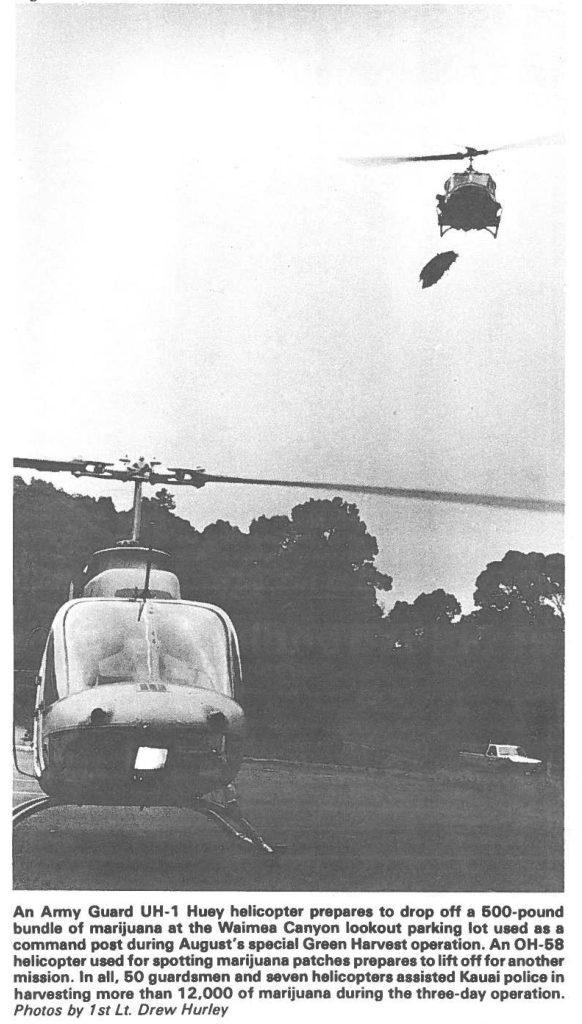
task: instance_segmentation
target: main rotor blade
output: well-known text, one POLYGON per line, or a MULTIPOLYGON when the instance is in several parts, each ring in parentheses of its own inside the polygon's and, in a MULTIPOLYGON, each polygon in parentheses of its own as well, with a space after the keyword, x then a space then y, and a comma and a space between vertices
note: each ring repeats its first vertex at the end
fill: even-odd
POLYGON ((489 150, 467 151, 445 154, 413 156, 393 157, 389 156, 357 157, 353 157, 341 158, 346 162, 356 165, 371 166, 377 166, 394 165, 404 163, 468 159, 471 154, 474 156, 486 155, 489 150))
POLYGON ((492 495, 488 494, 441 491, 395 487, 294 480, 279 480, 215 475, 203 473, 204 482, 214 482, 308 489, 368 494, 407 499, 516 509, 528 511, 553 512, 564 512, 564 503, 556 500, 492 495))
POLYGON ((542 136, 514 143, 510 143, 487 149, 477 150, 472 147, 468 147, 464 150, 453 153, 443 154, 411 156, 389 156, 351 157, 341 158, 346 162, 354 165, 365 166, 378 166, 395 165, 403 163, 469 159, 495 152, 514 149, 529 148, 564 144, 565 140, 564 135, 556 134, 557 135, 542 136))
MULTIPOLYGON (((137 479, 153 485, 162 483, 174 486, 192 486, 199 489, 209 483, 223 483, 331 491, 360 494, 368 494, 405 499, 503 508, 539 512, 563 513, 564 503, 556 500, 475 493, 469 493, 333 482, 241 477, 211 474, 202 469, 170 468, 166 471, 162 470, 149 471, 146 476, 137 475, 137 479)), ((135 481, 136 474, 127 469, 116 469, 111 463, 85 460, 61 461, 14 458, 13 463, 16 468, 36 469, 41 472, 70 472, 74 475, 110 480, 135 481)))
POLYGON ((40 471, 49 472, 82 472, 89 467, 96 467, 100 469, 104 469, 115 465, 102 460, 87 460, 83 459, 67 460, 57 460, 13 458, 13 466, 17 468, 36 469, 40 471))
MULTIPOLYGON (((87 477, 110 480, 127 481, 136 479, 136 474, 132 474, 129 470, 116 468, 114 463, 110 463, 100 460, 93 460, 77 459, 69 461, 19 458, 13 458, 13 466, 17 468, 30 469, 45 473, 60 472, 68 472, 77 477, 87 477)), ((144 479, 147 483, 149 478, 137 476, 138 479, 144 479)))
POLYGON ((489 153, 497 152, 506 150, 528 148, 533 148, 545 146, 563 145, 565 142, 565 136, 557 133, 556 135, 544 136, 518 142, 505 144, 488 150, 489 153))

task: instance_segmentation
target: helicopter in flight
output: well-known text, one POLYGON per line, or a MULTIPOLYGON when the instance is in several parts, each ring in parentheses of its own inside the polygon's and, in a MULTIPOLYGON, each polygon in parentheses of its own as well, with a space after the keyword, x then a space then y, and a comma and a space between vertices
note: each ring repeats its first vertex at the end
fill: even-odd
POLYGON ((490 173, 477 170, 473 165, 474 159, 499 151, 532 146, 558 144, 562 141, 557 135, 488 149, 478 149, 467 146, 464 150, 452 153, 409 156, 381 156, 354 158, 346 158, 348 163, 365 166, 382 166, 424 162, 468 160, 465 170, 451 174, 444 183, 442 193, 437 194, 437 220, 441 237, 450 230, 473 231, 485 230, 496 239, 499 230, 502 208, 496 197, 496 183, 490 173))
POLYGON ((15 825, 48 808, 63 805, 177 807, 198 812, 220 825, 233 837, 268 855, 276 852, 241 813, 235 781, 244 755, 245 719, 240 699, 242 676, 237 634, 226 612, 215 606, 181 598, 179 578, 170 570, 168 554, 140 543, 143 485, 201 486, 214 482, 355 492, 416 499, 560 513, 563 504, 551 500, 308 481, 263 479, 214 475, 200 468, 158 469, 158 462, 120 460, 120 464, 78 459, 67 461, 16 458, 13 466, 45 473, 66 472, 80 477, 133 483, 132 537, 93 555, 85 569, 82 594, 72 593, 53 618, 38 671, 33 731, 33 774, 44 793, 16 807, 13 819, 15 825))

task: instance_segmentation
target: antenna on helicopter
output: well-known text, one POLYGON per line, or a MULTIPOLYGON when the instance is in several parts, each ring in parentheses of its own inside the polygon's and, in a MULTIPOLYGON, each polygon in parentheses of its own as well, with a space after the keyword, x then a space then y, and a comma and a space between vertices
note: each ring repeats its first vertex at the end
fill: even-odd
POLYGON ((153 538, 154 524, 152 520, 150 523, 150 541, 148 551, 144 584, 143 590, 140 596, 141 603, 138 615, 138 622, 140 621, 145 605, 146 600, 150 597, 149 585, 150 581, 153 557, 153 538))
POLYGON ((149 591, 149 586, 152 566, 153 554, 153 529, 154 525, 153 522, 149 524, 151 528, 150 537, 150 543, 148 549, 148 556, 146 566, 146 571, 143 594, 144 600, 150 596, 149 591))

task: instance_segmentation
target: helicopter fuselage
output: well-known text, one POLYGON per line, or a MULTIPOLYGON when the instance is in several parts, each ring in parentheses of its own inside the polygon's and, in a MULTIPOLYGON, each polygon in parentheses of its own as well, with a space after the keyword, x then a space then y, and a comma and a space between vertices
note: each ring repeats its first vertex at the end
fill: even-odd
POLYGON ((441 236, 453 229, 466 231, 473 230, 486 230, 496 237, 499 228, 501 213, 501 205, 496 199, 496 185, 490 174, 476 171, 471 167, 465 171, 453 174, 445 183, 444 194, 437 196, 438 222, 441 236))

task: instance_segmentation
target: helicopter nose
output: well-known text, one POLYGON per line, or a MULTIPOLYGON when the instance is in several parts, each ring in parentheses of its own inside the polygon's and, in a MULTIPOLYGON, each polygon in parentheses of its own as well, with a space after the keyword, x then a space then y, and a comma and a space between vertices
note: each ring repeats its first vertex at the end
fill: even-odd
POLYGON ((72 695, 54 705, 47 714, 45 728, 52 732, 68 731, 72 728, 88 728, 91 732, 104 729, 145 729, 149 732, 188 729, 213 738, 242 735, 244 731, 244 714, 239 704, 230 697, 207 690, 179 687, 153 691, 136 691, 130 687, 109 687, 107 692, 98 693, 93 689, 72 695))
POLYGON ((43 720, 44 775, 42 784, 46 792, 63 794, 76 802, 171 803, 185 786, 190 794, 210 792, 234 778, 242 762, 245 731, 244 711, 234 699, 214 691, 179 686, 146 690, 114 685, 99 692, 94 689, 71 695, 53 705, 43 720))

